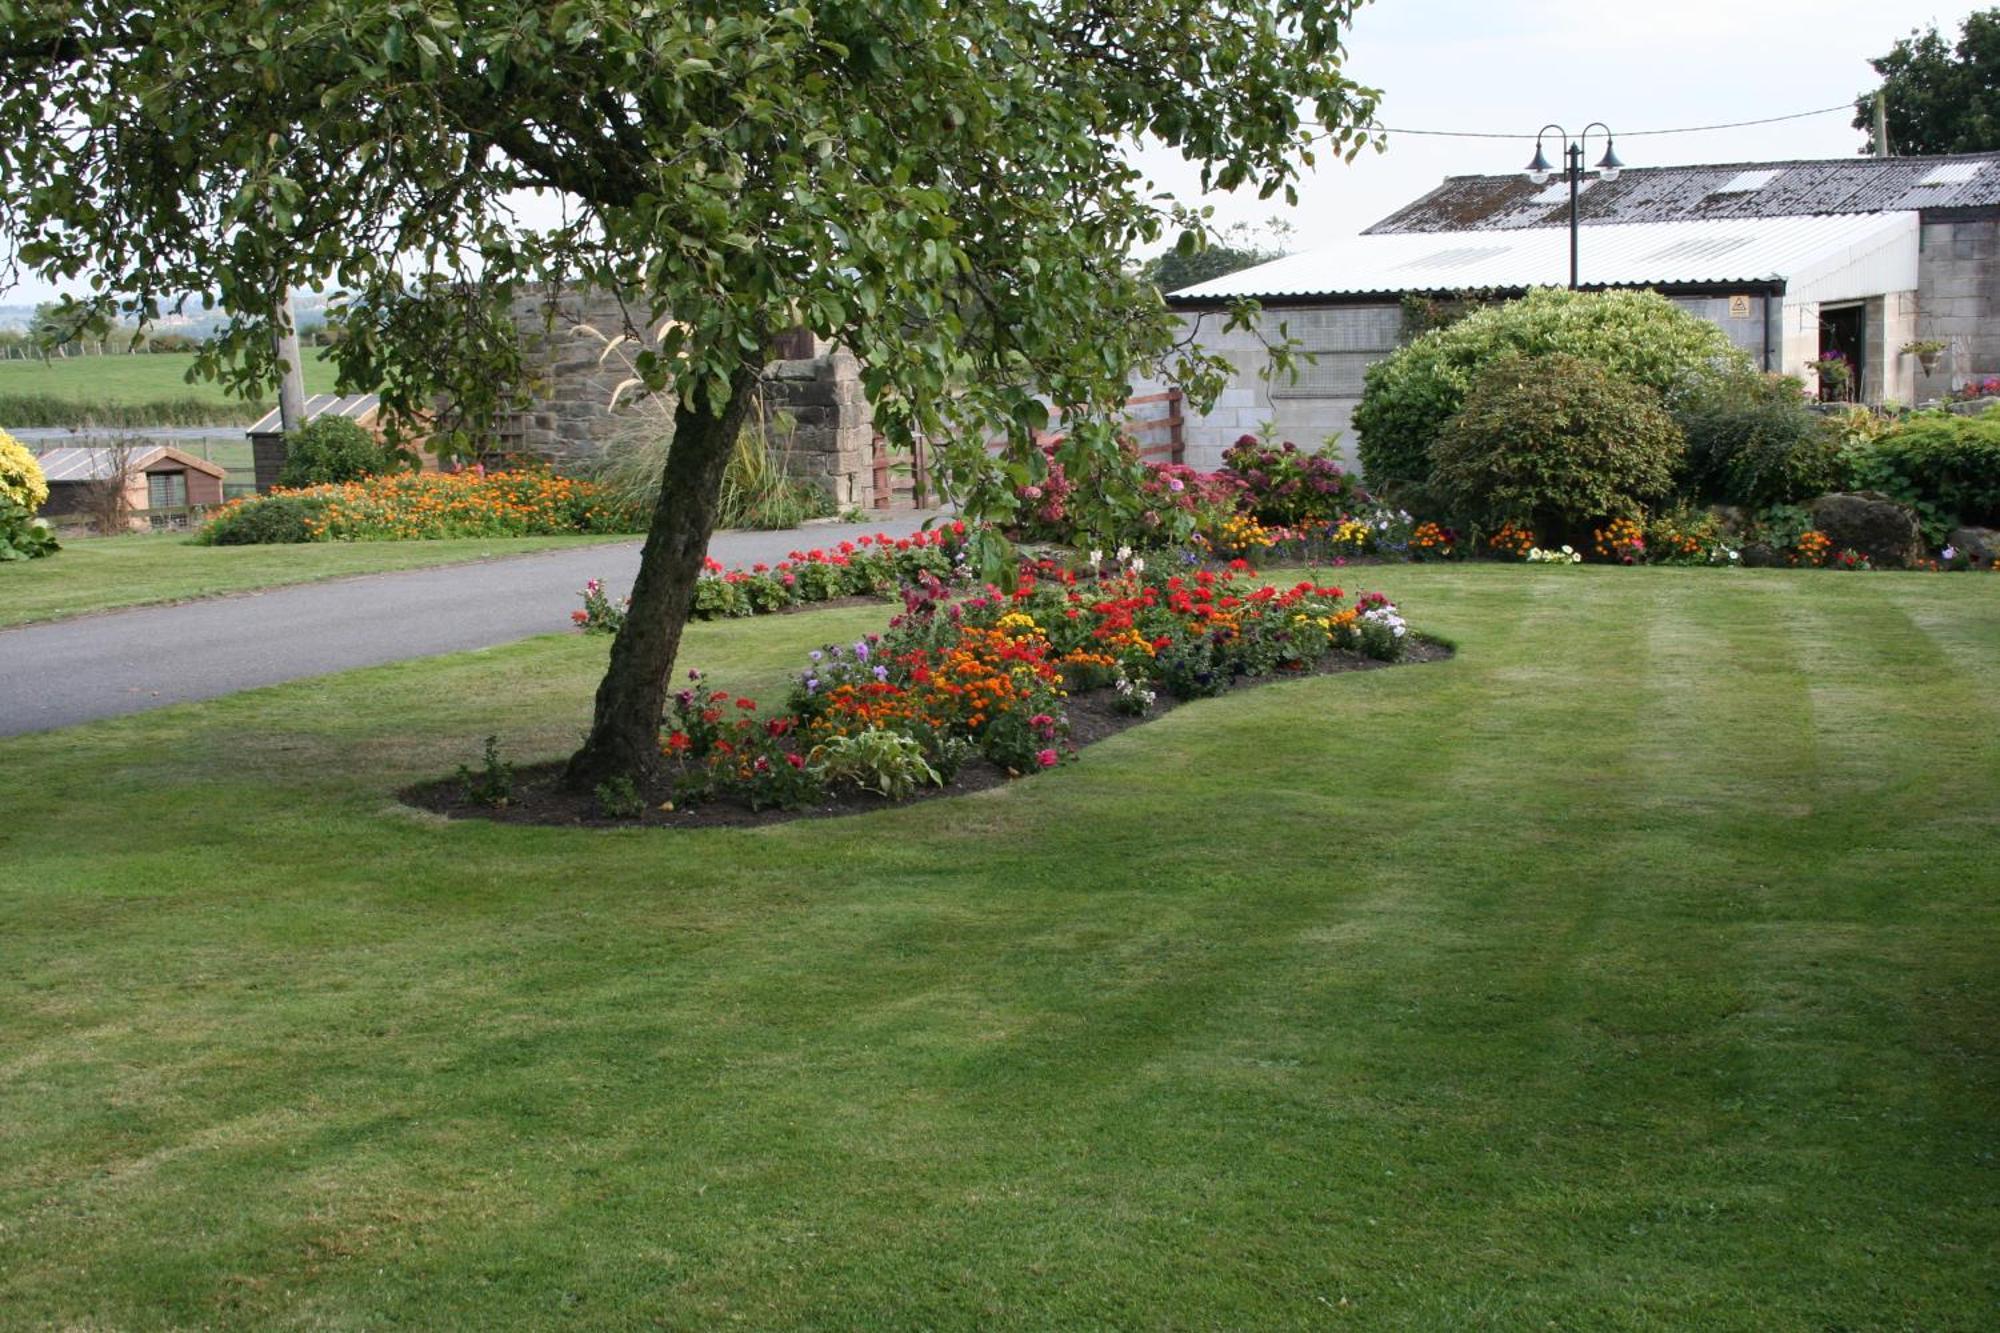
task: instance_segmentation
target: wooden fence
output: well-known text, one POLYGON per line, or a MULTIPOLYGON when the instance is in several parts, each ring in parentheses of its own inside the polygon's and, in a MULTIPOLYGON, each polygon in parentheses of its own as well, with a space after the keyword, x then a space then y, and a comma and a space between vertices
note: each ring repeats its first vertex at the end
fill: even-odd
MULTIPOLYGON (((1184 396, 1178 388, 1128 399, 1125 433, 1131 439, 1143 461, 1154 464, 1183 464, 1185 457, 1185 429, 1184 396), (1158 409, 1149 415, 1134 415, 1134 409, 1158 409)), ((894 509, 902 501, 917 509, 928 508, 932 492, 926 441, 918 439, 908 459, 895 460, 883 435, 874 435, 872 454, 873 507, 878 510, 894 509)), ((1060 428, 1038 434, 1038 442, 1048 443, 1061 439, 1060 428)), ((998 451, 1005 441, 989 441, 989 450, 998 451)))

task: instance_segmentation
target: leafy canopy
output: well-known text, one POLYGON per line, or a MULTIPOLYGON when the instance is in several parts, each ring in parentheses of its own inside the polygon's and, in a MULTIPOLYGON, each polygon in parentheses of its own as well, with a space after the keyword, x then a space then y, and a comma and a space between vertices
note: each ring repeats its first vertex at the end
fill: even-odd
MULTIPOLYGON (((1898 40, 1890 52, 1869 62, 1880 76, 1887 99, 1888 135, 1892 154, 1903 155, 1970 153, 2000 149, 2000 7, 1968 14, 1953 45, 1934 26, 1898 40)), ((1857 95, 1854 127, 1867 135, 1866 152, 1875 152, 1873 89, 1857 95)))
POLYGON ((1130 249, 1181 230, 1184 250, 1198 250, 1201 219, 1150 193, 1121 150, 1146 135, 1200 163, 1202 186, 1289 195, 1315 140, 1352 157, 1375 99, 1343 75, 1341 37, 1358 0, 1158 0, 948 4, 935 0, 823 0, 798 5, 640 0, 194 0, 132 6, 112 0, 0 0, 0 225, 22 241, 17 258, 49 280, 88 280, 95 314, 145 317, 214 292, 231 314, 199 368, 247 389, 270 380, 273 294, 288 287, 341 289, 339 367, 347 383, 380 386, 392 414, 451 402, 451 426, 472 433, 507 405, 520 353, 506 311, 537 282, 586 283, 625 294, 635 330, 665 330, 634 357, 643 378, 720 417, 734 376, 777 332, 800 324, 857 352, 891 438, 958 425, 968 442, 937 459, 964 499, 1003 511, 1040 465, 1026 440, 1052 407, 1069 417, 1069 450, 1108 447, 1111 414, 1133 365, 1171 361, 1199 392, 1216 386, 1216 364, 1177 349, 1160 299, 1123 266, 1130 249), (1007 475, 988 465, 979 432, 1006 427, 1016 444, 1007 475))
POLYGON ((1292 227, 1276 217, 1259 230, 1241 221, 1223 230, 1215 241, 1190 254, 1174 249, 1145 262, 1140 274, 1163 293, 1170 293, 1283 257, 1292 227), (1256 232, 1266 232, 1261 239, 1256 232))

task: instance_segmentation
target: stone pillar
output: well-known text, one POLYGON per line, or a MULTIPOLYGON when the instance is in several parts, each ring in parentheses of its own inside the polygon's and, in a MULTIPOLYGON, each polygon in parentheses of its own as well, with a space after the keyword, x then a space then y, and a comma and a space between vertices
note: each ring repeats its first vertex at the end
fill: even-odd
POLYGON ((822 487, 839 506, 870 507, 874 499, 872 453, 874 433, 871 408, 860 380, 858 361, 847 350, 816 343, 814 356, 770 362, 766 369, 762 395, 764 426, 772 453, 790 475, 822 487))

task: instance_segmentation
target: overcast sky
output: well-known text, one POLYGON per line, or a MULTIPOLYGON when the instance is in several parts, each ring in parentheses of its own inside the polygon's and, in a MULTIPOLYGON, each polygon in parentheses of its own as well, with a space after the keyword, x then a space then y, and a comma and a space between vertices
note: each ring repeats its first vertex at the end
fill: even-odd
MULTIPOLYGON (((1349 46, 1349 76, 1382 92, 1381 123, 1391 127, 1533 134, 1545 123, 1559 122, 1574 132, 1597 120, 1620 136, 1617 153, 1630 166, 1852 156, 1863 146, 1849 113, 1706 133, 1638 137, 1637 131, 1748 120, 1843 104, 1877 81, 1867 59, 1885 53, 1914 27, 1936 25, 1952 38, 1973 4, 1938 5, 1901 0, 1399 0, 1380 0, 1360 11, 1349 46)), ((1302 249, 1356 232, 1425 193, 1448 175, 1500 173, 1521 169, 1532 155, 1533 143, 1391 135, 1385 154, 1367 150, 1351 165, 1323 162, 1302 187, 1296 211, 1246 195, 1211 197, 1220 223, 1282 215, 1297 228, 1289 248, 1302 249)), ((1165 153, 1148 153, 1140 161, 1164 189, 1192 198, 1197 176, 1165 153)), ((1602 155, 1593 138, 1587 164, 1602 155)))
MULTIPOLYGON (((1768 126, 1648 137, 1638 131, 1756 119, 1846 103, 1876 80, 1867 62, 1914 28, 1936 24, 1952 37, 1974 5, 1872 0, 1382 0, 1361 10, 1350 43, 1349 73, 1383 92, 1380 121, 1389 127, 1531 134, 1551 120, 1577 130, 1590 121, 1604 121, 1619 136, 1618 154, 1630 166, 1851 156, 1863 143, 1843 111, 1768 126)), ((1386 153, 1367 151, 1351 165, 1326 161, 1304 182, 1297 210, 1246 195, 1212 197, 1220 224, 1284 216, 1296 228, 1288 248, 1303 249, 1356 232, 1430 189, 1447 175, 1507 172, 1521 168, 1532 154, 1532 143, 1391 135, 1386 153)), ((1138 159, 1160 187, 1192 200, 1197 176, 1171 155, 1152 151, 1138 159)), ((53 293, 37 283, 0 291, 0 303, 39 301, 53 293)))

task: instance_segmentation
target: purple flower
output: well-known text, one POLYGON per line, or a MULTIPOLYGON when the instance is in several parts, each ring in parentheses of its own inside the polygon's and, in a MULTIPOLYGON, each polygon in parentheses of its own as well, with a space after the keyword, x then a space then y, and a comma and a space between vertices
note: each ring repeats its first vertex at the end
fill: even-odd
POLYGON ((809 659, 814 662, 818 662, 822 660, 824 655, 821 650, 815 649, 809 652, 809 659))
POLYGON ((878 682, 886 682, 888 675, 888 668, 884 665, 878 665, 873 668, 873 675, 878 682))
POLYGON ((816 692, 819 685, 818 679, 814 677, 809 676, 804 679, 804 686, 809 694, 816 692))
POLYGON ((869 645, 865 639, 855 642, 854 651, 857 658, 863 662, 867 661, 870 654, 869 645))

